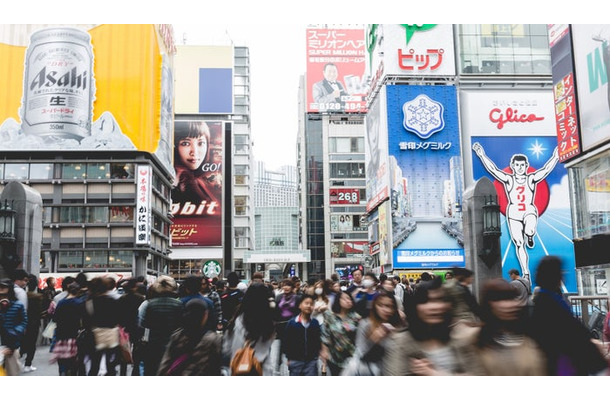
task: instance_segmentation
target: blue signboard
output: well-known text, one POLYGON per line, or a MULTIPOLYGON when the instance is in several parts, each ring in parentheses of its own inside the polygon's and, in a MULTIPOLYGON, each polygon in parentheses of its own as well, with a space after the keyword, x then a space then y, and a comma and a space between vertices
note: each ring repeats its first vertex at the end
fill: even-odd
POLYGON ((415 268, 445 268, 453 266, 465 267, 461 214, 463 187, 458 113, 457 108, 456 90, 454 86, 436 86, 395 85, 387 87, 388 150, 389 156, 391 213, 392 217, 393 263, 394 269, 415 268))
POLYGON ((563 290, 569 292, 577 292, 577 287, 572 237, 572 225, 569 198, 569 188, 567 170, 563 164, 558 163, 557 144, 557 136, 511 136, 477 137, 473 136, 471 140, 473 175, 475 180, 487 175, 494 183, 499 199, 502 215, 502 233, 501 237, 503 276, 508 279, 508 270, 515 268, 521 271, 522 275, 529 274, 534 287, 536 285, 535 278, 538 262, 546 255, 553 255, 562 258, 564 271, 563 281, 565 286, 563 290))

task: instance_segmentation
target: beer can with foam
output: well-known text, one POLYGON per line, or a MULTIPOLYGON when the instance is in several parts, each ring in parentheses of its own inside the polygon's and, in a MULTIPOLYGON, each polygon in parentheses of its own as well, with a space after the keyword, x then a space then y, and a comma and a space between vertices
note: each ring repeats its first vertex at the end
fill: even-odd
POLYGON ((69 26, 43 29, 33 33, 30 38, 30 43, 26 51, 24 74, 24 87, 21 110, 22 133, 57 139, 74 139, 79 140, 90 135, 95 91, 95 83, 93 73, 93 54, 90 33, 69 26))

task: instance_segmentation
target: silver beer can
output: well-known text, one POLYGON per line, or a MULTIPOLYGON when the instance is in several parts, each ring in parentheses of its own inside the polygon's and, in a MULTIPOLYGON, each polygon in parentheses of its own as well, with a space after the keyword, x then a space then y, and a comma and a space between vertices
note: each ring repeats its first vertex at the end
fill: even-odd
POLYGON ((41 29, 30 36, 30 43, 26 51, 24 74, 24 87, 21 110, 22 133, 55 139, 74 139, 79 140, 90 135, 95 91, 95 83, 93 75, 93 54, 90 33, 78 29, 67 27, 41 29))

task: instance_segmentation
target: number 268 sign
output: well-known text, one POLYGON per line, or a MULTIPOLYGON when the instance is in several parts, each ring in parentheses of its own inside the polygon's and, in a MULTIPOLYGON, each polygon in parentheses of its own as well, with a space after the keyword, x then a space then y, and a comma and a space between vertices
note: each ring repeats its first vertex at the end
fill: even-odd
POLYGON ((330 204, 359 204, 360 202, 359 189, 330 189, 330 204))

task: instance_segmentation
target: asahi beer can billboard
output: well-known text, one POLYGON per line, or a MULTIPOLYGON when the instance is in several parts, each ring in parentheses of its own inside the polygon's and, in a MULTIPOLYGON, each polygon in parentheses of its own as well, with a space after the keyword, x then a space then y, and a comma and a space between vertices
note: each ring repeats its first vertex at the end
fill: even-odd
POLYGON ((22 122, 22 131, 27 135, 51 136, 57 138, 81 139, 90 136, 91 132, 92 111, 95 88, 93 73, 93 57, 90 33, 74 28, 62 27, 45 29, 35 32, 31 37, 30 44, 26 52, 23 96, 21 112, 22 122))
POLYGON ((145 151, 155 155, 172 175, 171 146, 173 142, 173 114, 174 92, 173 61, 175 50, 171 25, 135 24, 103 24, 99 25, 0 25, 0 142, 0 151, 23 151, 50 150, 73 151, 108 150, 145 151))

